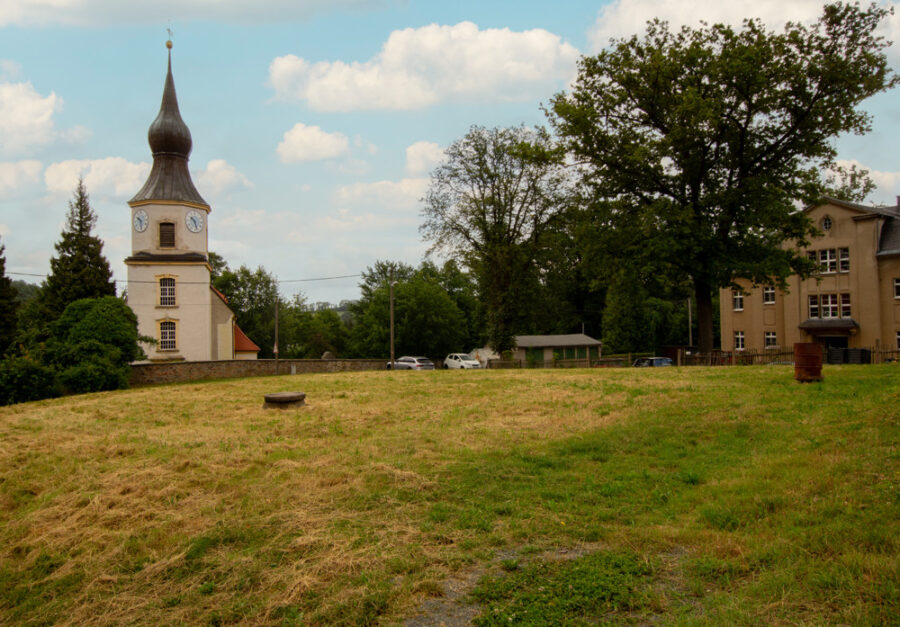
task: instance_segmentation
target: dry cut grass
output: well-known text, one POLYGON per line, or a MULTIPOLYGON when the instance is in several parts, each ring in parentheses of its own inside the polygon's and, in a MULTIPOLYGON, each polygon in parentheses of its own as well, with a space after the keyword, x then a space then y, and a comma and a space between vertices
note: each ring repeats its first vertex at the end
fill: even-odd
POLYGON ((787 368, 362 373, 282 377, 155 387, 27 404, 0 409, 0 622, 74 624, 393 624, 412 614, 423 599, 440 594, 446 578, 489 563, 504 550, 519 554, 592 543, 630 552, 649 565, 644 600, 621 618, 689 622, 865 622, 898 610, 898 397, 900 369, 885 367, 827 369, 823 385, 799 386, 787 368), (262 410, 262 394, 287 390, 306 391, 309 405, 299 410, 262 410))

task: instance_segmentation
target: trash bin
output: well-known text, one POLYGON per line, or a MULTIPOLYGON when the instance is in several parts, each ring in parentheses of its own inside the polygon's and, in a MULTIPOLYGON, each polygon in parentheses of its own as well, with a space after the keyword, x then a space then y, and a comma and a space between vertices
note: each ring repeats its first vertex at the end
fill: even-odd
POLYGON ((841 348, 829 347, 827 350, 827 363, 834 365, 847 363, 847 349, 841 348))
POLYGON ((822 381, 822 371, 823 351, 822 346, 817 343, 794 343, 793 348, 794 352, 795 374, 795 379, 801 382, 822 381))
POLYGON ((871 363, 871 351, 867 349, 855 348, 848 348, 845 353, 845 363, 852 364, 867 364, 871 363))

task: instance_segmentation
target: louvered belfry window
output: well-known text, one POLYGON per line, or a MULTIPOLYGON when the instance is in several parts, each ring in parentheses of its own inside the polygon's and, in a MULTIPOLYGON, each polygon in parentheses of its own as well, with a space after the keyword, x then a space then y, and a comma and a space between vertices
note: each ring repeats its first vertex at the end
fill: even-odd
POLYGON ((159 248, 175 248, 175 224, 171 222, 161 222, 159 225, 159 248))

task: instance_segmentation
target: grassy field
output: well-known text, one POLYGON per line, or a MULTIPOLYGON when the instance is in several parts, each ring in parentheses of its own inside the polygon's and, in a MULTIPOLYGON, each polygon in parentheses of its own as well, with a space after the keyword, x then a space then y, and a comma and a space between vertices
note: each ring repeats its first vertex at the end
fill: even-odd
POLYGON ((447 582, 473 582, 458 601, 471 607, 479 625, 636 623, 685 624, 899 624, 900 608, 900 366, 825 366, 822 384, 797 384, 790 367, 493 371, 380 372, 282 377, 186 384, 66 398, 0 409, 0 624, 402 624, 447 596, 447 582), (296 411, 262 410, 264 392, 305 390, 309 405, 296 411))

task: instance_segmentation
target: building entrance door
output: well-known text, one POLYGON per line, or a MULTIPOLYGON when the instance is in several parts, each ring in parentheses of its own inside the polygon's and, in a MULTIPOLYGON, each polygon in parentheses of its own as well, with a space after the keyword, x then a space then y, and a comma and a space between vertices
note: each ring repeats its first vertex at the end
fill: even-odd
POLYGON ((828 348, 848 348, 848 342, 849 338, 846 336, 820 336, 818 339, 828 348))

